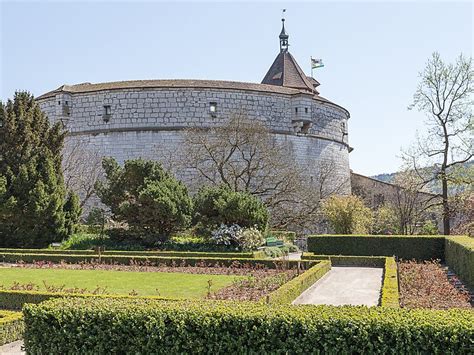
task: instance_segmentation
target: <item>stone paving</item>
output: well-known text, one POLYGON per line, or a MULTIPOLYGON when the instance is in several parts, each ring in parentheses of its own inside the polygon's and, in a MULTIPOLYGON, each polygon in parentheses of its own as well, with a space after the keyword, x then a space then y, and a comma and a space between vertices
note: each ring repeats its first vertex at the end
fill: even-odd
POLYGON ((11 343, 0 346, 0 354, 3 355, 11 355, 24 354, 26 353, 22 350, 23 342, 21 339, 20 341, 16 341, 11 343))
POLYGON ((292 304, 298 304, 333 305, 337 306, 346 305, 355 305, 378 306, 380 294, 382 284, 383 268, 347 267, 332 267, 332 269, 324 276, 299 296, 292 304))

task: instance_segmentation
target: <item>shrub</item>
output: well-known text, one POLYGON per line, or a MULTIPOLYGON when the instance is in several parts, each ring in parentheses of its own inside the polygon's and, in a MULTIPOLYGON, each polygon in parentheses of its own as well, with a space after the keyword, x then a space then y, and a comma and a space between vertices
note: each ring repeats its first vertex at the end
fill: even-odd
POLYGON ((247 193, 239 192, 235 192, 227 188, 223 187, 214 188, 210 187, 206 187, 199 190, 194 197, 194 223, 198 224, 200 231, 208 234, 222 224, 227 225, 231 225, 236 224, 244 228, 255 227, 263 232, 266 228, 269 216, 268 211, 264 204, 256 197, 247 193))
POLYGON ((369 232, 372 224, 372 212, 369 208, 365 206, 363 201, 360 197, 352 195, 353 196, 332 196, 330 197, 322 203, 322 212, 329 222, 332 228, 336 234, 352 234, 361 233, 363 234, 369 232))
POLYGON ((0 346, 20 339, 23 337, 24 327, 24 323, 22 318, 22 314, 19 312, 4 311, 0 311, 0 346))
POLYGON ((120 222, 126 222, 131 229, 136 230, 144 234, 153 235, 165 241, 171 233, 187 227, 190 223, 192 210, 192 202, 189 196, 185 185, 163 170, 162 166, 157 162, 139 159, 126 161, 124 167, 120 167, 118 163, 112 158, 107 158, 102 161, 106 176, 106 181, 97 183, 97 193, 103 203, 111 209, 114 219, 120 222))
POLYGON ((409 310, 381 307, 355 307, 268 305, 248 302, 222 301, 167 301, 99 299, 85 299, 65 298, 52 300, 36 305, 30 304, 24 305, 25 333, 25 345, 27 353, 111 353, 149 354, 154 353, 185 353, 232 354, 251 353, 306 354, 323 353, 346 354, 356 353, 405 354, 410 353, 457 354, 468 353, 472 343, 474 313, 469 310, 436 311, 432 310, 409 310))
POLYGON ((216 230, 211 233, 211 239, 214 243, 229 246, 234 246, 240 250, 254 250, 258 247, 264 244, 264 240, 263 236, 260 231, 255 228, 250 228, 244 229, 239 226, 235 224, 230 226, 222 225, 216 230))
POLYGON ((318 262, 318 263, 302 274, 286 283, 276 290, 271 293, 266 297, 265 302, 272 304, 290 304, 302 293, 311 286, 331 269, 331 265, 330 261, 324 260, 318 262))
POLYGON ((454 236, 452 237, 447 237, 445 241, 445 247, 446 263, 453 269, 457 276, 469 286, 474 291, 474 238, 466 236, 454 236))
POLYGON ((316 254, 331 255, 350 255, 359 256, 368 255, 381 256, 391 256, 395 255, 403 259, 429 260, 434 259, 444 260, 444 236, 366 236, 344 235, 318 235, 318 236, 308 236, 308 251, 316 254))
POLYGON ((316 255, 312 253, 303 253, 301 260, 330 260, 332 266, 347 266, 370 267, 384 267, 386 257, 380 256, 352 256, 330 255, 316 255))
POLYGON ((383 283, 381 295, 381 307, 393 307, 398 308, 400 307, 399 298, 399 293, 398 289, 399 285, 398 277, 397 266, 396 260, 392 257, 388 257, 385 259, 384 274, 383 283))
POLYGON ((254 228, 248 228, 240 231, 237 236, 238 243, 242 250, 254 250, 263 245, 265 241, 262 234, 258 229, 254 228))

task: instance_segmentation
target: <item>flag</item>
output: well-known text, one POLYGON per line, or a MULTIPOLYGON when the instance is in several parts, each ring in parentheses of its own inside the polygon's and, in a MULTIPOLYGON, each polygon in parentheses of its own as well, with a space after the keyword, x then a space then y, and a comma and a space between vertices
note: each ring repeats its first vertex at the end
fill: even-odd
POLYGON ((324 65, 322 61, 322 59, 316 59, 311 57, 311 69, 320 68, 320 67, 324 67, 324 65))

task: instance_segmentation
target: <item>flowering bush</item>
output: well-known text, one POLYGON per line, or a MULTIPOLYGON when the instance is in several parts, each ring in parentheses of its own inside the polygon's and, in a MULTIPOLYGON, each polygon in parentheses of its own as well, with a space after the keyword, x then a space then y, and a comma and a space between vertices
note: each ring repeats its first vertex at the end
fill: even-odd
POLYGON ((222 223, 219 228, 215 230, 211 233, 211 239, 214 243, 219 244, 228 245, 226 246, 234 245, 238 246, 238 234, 242 231, 242 227, 236 224, 228 226, 222 223))
POLYGON ((214 243, 229 246, 234 246, 240 249, 245 250, 252 250, 264 244, 264 239, 262 233, 256 228, 249 228, 245 229, 236 224, 233 224, 229 226, 222 224, 219 228, 215 230, 211 233, 211 239, 214 243))
POLYGON ((237 233, 237 240, 240 248, 244 250, 252 250, 256 249, 264 244, 264 239, 262 233, 258 229, 254 228, 247 228, 249 229, 244 229, 237 233))

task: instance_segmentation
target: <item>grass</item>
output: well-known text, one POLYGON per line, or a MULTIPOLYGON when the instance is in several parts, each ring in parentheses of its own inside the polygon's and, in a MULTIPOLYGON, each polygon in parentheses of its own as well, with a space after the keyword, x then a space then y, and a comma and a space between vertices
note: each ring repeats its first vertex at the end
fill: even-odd
POLYGON ((86 288, 90 293, 98 287, 105 288, 108 294, 129 294, 133 290, 140 296, 146 296, 151 295, 174 298, 201 298, 206 296, 208 291, 208 281, 212 280, 211 293, 231 284, 235 280, 243 277, 224 275, 193 274, 185 273, 147 272, 112 271, 106 270, 82 270, 48 269, 6 268, 0 268, 0 286, 9 289, 15 282, 23 285, 32 283, 38 286, 40 291, 46 290, 43 280, 49 286, 61 287, 63 285, 67 288, 86 288))

